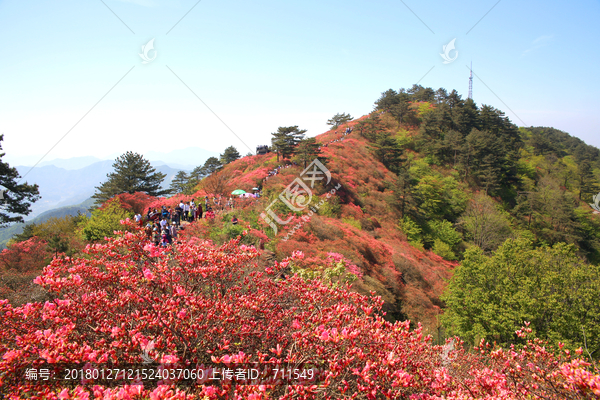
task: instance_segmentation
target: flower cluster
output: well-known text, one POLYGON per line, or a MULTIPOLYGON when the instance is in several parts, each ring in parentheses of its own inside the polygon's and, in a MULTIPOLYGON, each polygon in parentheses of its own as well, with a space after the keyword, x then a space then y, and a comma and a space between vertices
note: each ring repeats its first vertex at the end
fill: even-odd
MULTIPOLYGON (((306 280, 296 275, 279 280, 281 270, 292 262, 302 259, 302 253, 264 268, 256 262, 259 252, 254 246, 242 246, 237 239, 216 248, 207 241, 185 242, 173 248, 159 249, 146 243, 143 233, 126 220, 125 229, 104 243, 87 246, 83 257, 69 260, 55 258, 35 281, 55 300, 13 307, 6 301, 0 301, 0 391, 6 398, 63 399, 101 398, 106 399, 136 398, 153 399, 222 398, 238 399, 391 398, 431 399, 500 398, 582 398, 600 395, 599 380, 582 360, 553 357, 538 341, 522 350, 485 350, 474 354, 432 345, 430 337, 424 337, 421 326, 411 331, 409 321, 390 323, 381 318, 382 298, 353 293, 346 287, 333 287, 317 280, 306 280), (36 363, 140 363, 142 351, 156 361, 173 363, 185 360, 198 364, 239 361, 284 364, 310 361, 320 365, 325 374, 319 385, 215 385, 198 381, 194 386, 181 386, 176 382, 154 387, 127 385, 115 388, 82 385, 64 388, 38 385, 32 388, 13 378, 16 371, 36 363)), ((333 260, 342 256, 331 254, 333 260)))

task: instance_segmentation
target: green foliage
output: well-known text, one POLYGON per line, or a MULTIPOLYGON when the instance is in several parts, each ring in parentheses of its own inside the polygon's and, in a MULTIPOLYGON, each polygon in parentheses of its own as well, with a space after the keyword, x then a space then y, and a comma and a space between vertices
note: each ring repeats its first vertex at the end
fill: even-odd
POLYGON ((515 332, 527 320, 538 337, 564 343, 571 349, 584 346, 584 340, 593 357, 597 358, 600 354, 600 291, 600 267, 585 263, 578 257, 574 246, 561 243, 552 247, 534 248, 530 240, 522 238, 515 240, 509 239, 490 257, 485 256, 482 250, 475 247, 466 250, 463 263, 455 269, 454 275, 443 297, 448 307, 442 321, 450 334, 456 334, 471 344, 477 344, 480 339, 494 341, 503 346, 518 342, 515 332))
POLYGON ((306 130, 301 130, 296 126, 292 126, 288 127, 279 127, 276 133, 272 133, 272 147, 277 153, 277 160, 288 158, 294 154, 295 148, 304 137, 306 130))
POLYGON ((317 158, 322 162, 326 161, 324 157, 319 157, 321 153, 319 149, 320 145, 317 143, 315 138, 307 138, 300 141, 295 152, 296 155, 295 160, 306 168, 308 164, 317 158))
POLYGON ((35 232, 36 224, 34 223, 28 223, 23 227, 23 231, 21 233, 17 234, 16 234, 8 241, 8 245, 10 245, 14 243, 21 242, 29 239, 35 236, 35 232))
POLYGON ((413 196, 415 200, 420 218, 433 219, 446 219, 454 222, 465 209, 469 198, 465 189, 465 185, 458 182, 454 176, 445 176, 427 167, 418 164, 411 168, 411 172, 417 181, 413 188, 413 196))
POLYGON ((317 279, 322 281, 329 286, 335 288, 344 286, 347 284, 351 284, 358 279, 357 275, 352 273, 347 270, 347 264, 342 260, 330 266, 317 266, 313 269, 303 268, 297 266, 292 263, 291 266, 291 272, 298 275, 305 280, 313 280, 317 279))
POLYGON ((426 242, 433 242, 432 251, 448 260, 456 260, 457 258, 455 251, 458 244, 462 242, 462 235, 458 232, 456 230, 451 222, 446 220, 433 220, 427 223, 427 233, 426 242))
POLYGON ((103 202, 118 194, 125 193, 132 194, 136 192, 143 192, 153 196, 161 196, 170 193, 170 190, 161 190, 161 185, 166 175, 155 170, 148 161, 142 155, 129 151, 116 159, 113 165, 114 171, 107 175, 109 179, 100 186, 96 187, 97 191, 93 197, 99 201, 103 202))
POLYGON ((114 231, 123 229, 119 221, 132 217, 132 213, 127 211, 122 208, 119 199, 115 198, 107 203, 104 207, 93 211, 91 217, 84 216, 78 224, 78 232, 85 240, 93 242, 99 241, 106 237, 114 236, 114 231))
POLYGON ((355 127, 359 134, 365 138, 370 141, 376 141, 380 133, 385 130, 385 125, 382 121, 379 113, 375 113, 366 118, 361 120, 357 123, 355 127))
POLYGON ((19 183, 21 178, 16 168, 12 168, 8 163, 1 161, 1 158, 6 154, 2 152, 1 142, 4 140, 4 135, 0 134, 0 186, 2 197, 2 208, 0 211, 0 227, 4 227, 15 222, 24 222, 22 215, 29 215, 31 211, 31 204, 40 199, 38 185, 30 185, 26 183, 19 183))
POLYGON ((223 167, 223 165, 220 160, 215 157, 209 157, 205 162, 203 166, 198 172, 201 177, 206 177, 211 175, 215 172, 219 170, 223 167))
POLYGON ((194 187, 197 182, 193 179, 184 171, 179 171, 175 176, 172 181, 170 185, 171 192, 175 194, 183 193, 186 194, 191 194, 194 187))
POLYGON ((230 146, 225 149, 224 153, 220 155, 220 161, 222 165, 225 165, 230 163, 240 158, 241 156, 237 150, 234 146, 230 146))
POLYGON ((408 241, 414 246, 418 248, 423 248, 422 235, 423 232, 419 224, 413 221, 410 217, 406 216, 400 220, 399 225, 400 230, 406 235, 408 241))
POLYGON ((452 247, 438 238, 435 238, 433 246, 431 250, 443 258, 447 260, 456 260, 457 258, 455 253, 453 252, 452 247))
POLYGON ((488 252, 494 250, 508 238, 511 234, 509 215, 496 204, 493 199, 484 194, 477 194, 469 204, 465 212, 459 219, 458 224, 467 239, 480 248, 488 252))
POLYGON ((359 230, 363 229, 362 228, 361 223, 355 219, 351 217, 347 217, 349 218, 342 218, 342 222, 343 222, 356 228, 359 230))
POLYGON ((353 120, 353 117, 349 114, 345 113, 339 114, 341 113, 337 113, 337 114, 327 121, 327 125, 331 125, 332 129, 336 129, 341 125, 346 122, 353 120))
POLYGON ((391 171, 395 173, 399 173, 405 160, 403 157, 403 150, 396 139, 391 134, 383 133, 377 137, 375 144, 375 153, 379 160, 391 171))
POLYGON ((339 217, 341 210, 341 205, 340 200, 338 196, 332 196, 328 199, 324 199, 326 200, 319 206, 318 211, 318 215, 326 216, 333 218, 339 217))

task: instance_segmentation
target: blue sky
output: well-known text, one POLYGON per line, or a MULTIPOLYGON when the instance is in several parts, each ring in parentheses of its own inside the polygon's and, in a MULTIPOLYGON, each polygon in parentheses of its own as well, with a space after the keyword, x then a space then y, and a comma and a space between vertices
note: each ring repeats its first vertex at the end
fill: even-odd
POLYGON ((1 0, 0 9, 0 133, 4 133, 5 161, 31 164, 52 149, 44 160, 80 156, 113 157, 126 151, 167 151, 193 146, 220 152, 231 144, 244 154, 270 141, 270 134, 279 126, 300 125, 311 137, 327 130, 326 120, 339 111, 358 117, 371 111, 375 100, 387 89, 410 88, 415 82, 427 87, 455 89, 466 98, 468 87, 468 64, 473 61, 475 102, 500 108, 518 126, 555 126, 600 148, 600 86, 599 71, 600 1, 555 2, 502 0, 453 2, 404 0, 284 2, 280 1, 148 0, 31 1, 1 0), (455 38, 456 60, 443 65, 442 47, 455 38), (152 61, 144 65, 138 53, 153 38, 155 50, 148 54, 152 61))

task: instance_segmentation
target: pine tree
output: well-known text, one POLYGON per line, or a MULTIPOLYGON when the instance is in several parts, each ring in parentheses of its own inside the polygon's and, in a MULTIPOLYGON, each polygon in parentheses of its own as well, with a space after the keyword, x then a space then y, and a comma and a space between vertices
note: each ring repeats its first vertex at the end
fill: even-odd
MULTIPOLYGON (((38 185, 30 185, 26 183, 20 183, 17 180, 21 178, 16 168, 12 168, 6 163, 1 160, 5 153, 0 153, 0 189, 0 228, 14 222, 23 222, 23 215, 29 215, 31 211, 30 207, 32 203, 40 199, 38 185)), ((4 135, 0 135, 0 142, 3 141, 4 135)), ((0 151, 3 150, 0 143, 0 151)))
POLYGON ((223 167, 223 166, 219 160, 215 157, 209 157, 205 162, 205 163, 201 169, 200 169, 202 178, 203 177, 205 177, 209 176, 223 167))
POLYGON ((591 201, 593 195, 594 195, 600 191, 600 186, 594 174, 591 164, 588 160, 583 160, 578 166, 579 200, 586 199, 587 201, 591 201))
POLYGON ((383 133, 377 140, 375 147, 376 148, 375 153, 381 162, 391 171, 397 174, 400 171, 402 164, 405 160, 403 157, 403 150, 399 145, 396 139, 387 133, 383 133))
POLYGON ((200 166, 196 166, 192 171, 189 176, 191 180, 200 181, 204 176, 204 172, 202 168, 204 167, 200 166))
POLYGON ((170 190, 165 190, 161 189, 161 185, 166 175, 155 170, 148 161, 142 155, 129 151, 116 159, 113 165, 114 171, 106 176, 109 178, 101 186, 96 187, 97 191, 93 197, 102 203, 118 194, 125 193, 132 194, 136 192, 144 192, 152 196, 162 196, 170 193, 170 190))
POLYGON ((234 146, 228 146, 230 147, 226 148, 223 154, 221 154, 220 159, 221 164, 224 165, 228 164, 240 158, 241 156, 237 150, 234 146))
POLYGON ((177 194, 187 192, 189 188, 190 184, 190 178, 185 171, 179 171, 175 176, 170 185, 171 192, 177 194))
POLYGON ((336 129, 341 125, 346 122, 350 121, 354 118, 349 114, 345 113, 339 114, 341 113, 337 113, 337 114, 327 121, 327 125, 331 125, 332 129, 336 129))
POLYGON ((292 126, 290 127, 279 127, 276 133, 272 133, 272 145, 277 153, 277 160, 288 158, 294 153, 294 150, 297 145, 303 138, 306 130, 299 130, 297 126, 292 126))
POLYGON ((306 168, 308 164, 318 157, 321 162, 325 162, 323 158, 319 157, 320 153, 320 144, 317 143, 315 138, 307 138, 300 141, 296 151, 296 160, 304 165, 304 168, 306 168))

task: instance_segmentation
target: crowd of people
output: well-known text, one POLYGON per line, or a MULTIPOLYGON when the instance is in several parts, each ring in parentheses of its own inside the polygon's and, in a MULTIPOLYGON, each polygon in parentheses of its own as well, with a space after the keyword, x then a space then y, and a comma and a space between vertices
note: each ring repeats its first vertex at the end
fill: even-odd
POLYGON ((289 168, 293 166, 297 166, 298 164, 295 162, 291 162, 293 163, 284 164, 280 165, 269 172, 265 178, 264 177, 263 182, 267 181, 269 177, 275 176, 279 173, 281 169, 285 169, 289 168))
MULTIPOLYGON (((206 195, 204 201, 204 206, 199 202, 197 205, 194 200, 187 202, 182 201, 174 208, 168 207, 163 205, 160 210, 149 208, 146 214, 145 222, 146 221, 145 231, 148 240, 154 242, 155 245, 165 247, 172 244, 176 240, 179 229, 181 229, 182 222, 192 222, 199 219, 214 219, 216 215, 214 211, 219 212, 228 209, 234 209, 235 203, 232 197, 226 200, 222 196, 218 195, 211 200, 206 195)), ((144 219, 139 212, 135 217, 136 222, 143 227, 144 219)), ((232 223, 237 224, 237 218, 234 217, 235 223, 232 219, 232 223)))
MULTIPOLYGON (((145 231, 148 240, 153 242, 157 246, 167 247, 177 240, 178 232, 181 228, 182 222, 192 222, 199 219, 215 219, 215 213, 229 209, 233 210, 235 206, 235 200, 231 196, 227 199, 220 195, 213 196, 212 201, 206 195, 204 199, 204 207, 200 202, 196 204, 193 198, 190 202, 181 202, 174 208, 168 207, 163 205, 160 210, 149 208, 146 214, 146 222, 145 231)), ((281 170, 299 165, 295 162, 280 165, 269 172, 263 181, 267 181, 270 177, 278 175, 281 170)), ((332 140, 318 148, 326 147, 331 143, 343 141, 345 136, 349 135, 354 129, 347 126, 342 138, 332 140)), ((143 227, 144 219, 139 212, 135 217, 136 222, 143 227)), ((239 220, 234 215, 230 223, 237 225, 239 220)), ((260 195, 256 194, 251 197, 257 197, 260 195)))

